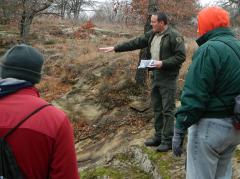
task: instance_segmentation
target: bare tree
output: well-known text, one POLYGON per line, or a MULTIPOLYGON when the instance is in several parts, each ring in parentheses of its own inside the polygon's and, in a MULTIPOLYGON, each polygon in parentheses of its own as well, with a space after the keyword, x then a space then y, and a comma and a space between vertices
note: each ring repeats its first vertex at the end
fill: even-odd
POLYGON ((93 18, 94 20, 99 19, 100 19, 106 22, 122 24, 124 23, 126 25, 138 24, 142 24, 142 22, 141 15, 133 10, 131 0, 112 0, 101 4, 97 9, 95 12, 96 12, 93 18))
POLYGON ((10 22, 10 21, 12 21, 10 20, 15 18, 16 14, 14 13, 19 4, 17 1, 13 0, 0 0, 0 23, 2 24, 6 24, 10 22))
POLYGON ((49 7, 50 7, 53 2, 53 0, 21 0, 21 12, 20 29, 20 36, 24 42, 25 41, 26 41, 29 34, 30 28, 31 23, 32 25, 33 18, 49 7))
POLYGON ((30 25, 32 24, 33 18, 40 14, 45 10, 50 7, 54 0, 0 0, 0 20, 4 23, 6 23, 12 20, 17 21, 19 24, 20 37, 22 38, 22 41, 26 41, 30 30, 30 25))
POLYGON ((55 0, 54 4, 55 2, 55 8, 57 12, 60 11, 60 13, 59 13, 62 19, 64 19, 66 15, 67 10, 69 7, 69 1, 67 0, 55 0))
POLYGON ((87 6, 89 7, 93 7, 94 6, 94 2, 90 0, 71 0, 69 1, 70 9, 70 13, 69 11, 70 15, 72 12, 74 20, 78 20, 79 18, 80 13, 84 11, 87 11, 83 8, 87 6))
POLYGON ((94 10, 94 7, 97 2, 96 2, 93 0, 54 0, 53 6, 54 12, 60 15, 63 19, 66 17, 67 17, 70 19, 78 20, 80 16, 81 15, 87 11, 91 11, 94 10))
POLYGON ((218 3, 218 5, 224 7, 222 8, 229 9, 227 10, 231 13, 232 23, 238 25, 239 25, 240 21, 239 19, 240 15, 240 1, 238 0, 219 0, 218 3))
POLYGON ((116 18, 116 16, 120 13, 119 10, 114 1, 112 1, 108 2, 110 1, 106 2, 100 5, 96 11, 95 12, 94 17, 93 15, 93 20, 98 21, 105 22, 109 22, 111 23, 115 22, 116 18))
POLYGON ((0 23, 4 23, 8 22, 13 19, 18 22, 19 26, 20 36, 22 40, 23 41, 27 41, 27 40, 32 22, 35 17, 42 14, 52 14, 62 16, 60 17, 65 18, 67 13, 71 18, 72 16, 76 20, 78 19, 81 12, 85 11, 84 7, 93 7, 95 2, 91 0, 0 0, 0 23))

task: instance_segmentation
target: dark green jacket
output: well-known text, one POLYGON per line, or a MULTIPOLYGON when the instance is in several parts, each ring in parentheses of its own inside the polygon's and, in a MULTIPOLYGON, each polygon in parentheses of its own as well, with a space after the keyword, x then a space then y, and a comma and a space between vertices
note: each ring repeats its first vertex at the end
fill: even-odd
POLYGON ((217 29, 210 31, 198 39, 197 42, 200 47, 198 48, 193 57, 192 63, 187 74, 181 98, 181 105, 176 114, 176 128, 185 129, 196 123, 202 118, 206 117, 211 118, 222 118, 231 116, 233 113, 234 98, 240 93, 240 59, 233 50, 240 51, 240 41, 237 40, 229 28, 217 28, 217 29), (234 50, 226 44, 224 42, 235 44, 234 50))
MULTIPOLYGON (((164 33, 159 47, 160 49, 159 60, 160 58, 163 62, 163 66, 159 69, 155 69, 153 72, 153 81, 156 83, 161 83, 165 85, 163 82, 171 80, 171 79, 176 80, 176 78, 178 74, 182 64, 185 60, 186 57, 185 52, 185 47, 183 37, 175 30, 170 27, 168 27, 168 28, 164 33)), ((119 52, 130 51, 138 49, 146 48, 147 47, 150 53, 151 43, 155 34, 153 31, 149 31, 143 35, 127 42, 115 46, 115 52, 119 52)), ((151 59, 151 55, 147 58, 151 59)))

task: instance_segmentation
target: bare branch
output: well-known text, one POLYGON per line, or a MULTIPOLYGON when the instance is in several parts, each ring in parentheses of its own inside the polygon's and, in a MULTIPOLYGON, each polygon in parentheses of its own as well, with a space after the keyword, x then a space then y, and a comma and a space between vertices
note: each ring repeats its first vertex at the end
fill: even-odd
POLYGON ((52 15, 61 17, 61 14, 60 13, 48 12, 40 12, 35 15, 52 15))

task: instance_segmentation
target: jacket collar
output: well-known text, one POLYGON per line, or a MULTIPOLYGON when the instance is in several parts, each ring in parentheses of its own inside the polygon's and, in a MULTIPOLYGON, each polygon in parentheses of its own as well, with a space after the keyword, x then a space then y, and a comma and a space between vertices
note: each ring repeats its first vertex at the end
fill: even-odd
POLYGON ((161 35, 169 34, 170 33, 170 29, 169 25, 165 27, 167 28, 163 30, 165 31, 159 32, 154 32, 154 35, 158 34, 161 35))
MULTIPOLYGON (((150 39, 149 37, 149 42, 151 42, 156 34, 160 34, 158 33, 157 33, 152 30, 149 32, 151 32, 150 39)), ((163 32, 162 33, 163 36, 165 36, 165 35, 170 33, 170 26, 168 25, 167 29, 163 32)))
POLYGON ((16 92, 13 94, 20 95, 28 95, 37 97, 41 97, 40 96, 38 89, 36 87, 32 86, 33 87, 28 87, 20 89, 16 92))
POLYGON ((0 97, 5 96, 18 91, 19 90, 25 88, 34 86, 33 85, 33 84, 27 81, 23 80, 21 80, 13 78, 7 78, 5 79, 1 79, 0 82, 0 97))
POLYGON ((229 28, 221 27, 219 28, 217 28, 208 32, 202 36, 197 39, 196 42, 199 46, 200 46, 205 43, 209 40, 214 38, 218 36, 227 35, 234 36, 234 34, 229 28))

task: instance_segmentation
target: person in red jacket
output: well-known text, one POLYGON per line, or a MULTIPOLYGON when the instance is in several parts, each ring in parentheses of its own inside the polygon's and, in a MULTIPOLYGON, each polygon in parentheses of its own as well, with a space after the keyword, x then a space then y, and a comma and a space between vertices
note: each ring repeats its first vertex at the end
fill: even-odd
MULTIPOLYGON (((64 112, 52 106, 47 106, 40 111, 29 118, 6 139, 11 148, 22 173, 26 179, 64 179, 75 179, 79 178, 74 144, 73 131, 68 118, 64 113, 64 112)), ((5 134, 25 117, 41 106, 42 106, 48 103, 40 98, 38 90, 33 86, 41 80, 41 71, 44 59, 41 53, 32 47, 24 44, 20 44, 13 47, 5 53, 5 54, 0 60, 0 117, 0 137, 5 134)))

